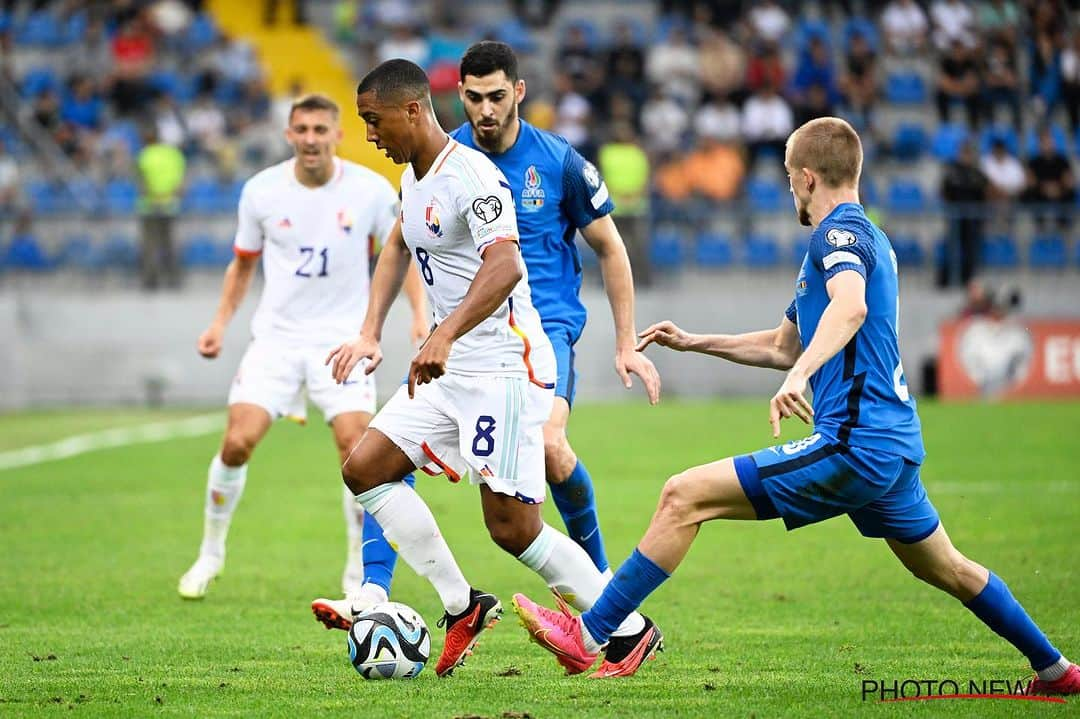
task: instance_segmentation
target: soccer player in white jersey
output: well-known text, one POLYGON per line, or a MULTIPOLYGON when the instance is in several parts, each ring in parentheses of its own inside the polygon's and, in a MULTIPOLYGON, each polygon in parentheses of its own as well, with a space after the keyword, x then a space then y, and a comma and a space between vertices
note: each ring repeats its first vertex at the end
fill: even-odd
MULTIPOLYGON (((341 136, 338 105, 322 95, 308 95, 292 104, 286 136, 295 157, 259 172, 244 185, 239 205, 234 258, 226 271, 219 307, 208 329, 198 338, 198 352, 208 359, 219 355, 226 326, 246 293, 261 256, 266 283, 252 325, 252 338, 230 388, 228 418, 221 451, 211 460, 206 491, 204 533, 197 561, 179 580, 178 594, 187 599, 201 599, 224 564, 227 529, 245 485, 248 459, 275 419, 285 416, 304 421, 306 403, 303 390, 318 407, 332 430, 342 463, 363 434, 375 410, 375 384, 371 376, 359 370, 338 384, 322 365, 327 351, 354 333, 367 308, 371 251, 384 240, 397 220, 398 196, 387 180, 371 170, 336 157, 335 150, 341 136)), ((363 583, 362 536, 372 532, 362 528, 363 514, 346 489, 344 500, 349 549, 342 587, 347 595, 374 594, 373 600, 386 599, 385 588, 363 583)), ((412 337, 416 343, 427 334, 427 311, 419 277, 414 270, 404 285, 413 310, 412 337)))
MULTIPOLYGON (((445 608, 446 641, 435 671, 445 677, 463 662, 484 629, 497 621, 503 608, 497 597, 473 588, 461 572, 424 500, 401 479, 416 467, 435 466, 456 482, 465 471, 479 488, 485 524, 494 542, 542 577, 546 583, 578 607, 590 606, 607 582, 583 549, 543 521, 539 507, 546 494, 543 427, 552 409, 556 368, 553 351, 532 305, 526 270, 520 252, 514 202, 504 175, 482 154, 451 140, 439 126, 431 106, 429 82, 422 69, 407 60, 387 60, 365 76, 357 89, 357 111, 367 124, 367 138, 399 164, 409 163, 402 177, 402 235, 385 246, 373 278, 368 310, 358 338, 329 353, 335 379, 342 382, 364 358, 371 372, 381 359, 379 340, 387 309, 412 261, 416 260, 437 324, 409 366, 408 381, 380 411, 342 469, 344 481, 409 566, 432 583, 445 608)), ((317 618, 329 627, 348 629, 357 611, 348 600, 316 600, 311 606, 317 618)), ((622 636, 639 635, 642 646, 655 651, 660 633, 653 623, 635 612, 615 632, 622 636)))

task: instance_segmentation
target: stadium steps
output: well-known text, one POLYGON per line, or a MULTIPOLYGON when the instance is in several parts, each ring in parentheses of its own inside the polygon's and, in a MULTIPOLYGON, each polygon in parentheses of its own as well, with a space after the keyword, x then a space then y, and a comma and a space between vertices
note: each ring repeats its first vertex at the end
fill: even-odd
POLYGON ((271 94, 285 95, 295 79, 299 79, 305 92, 319 92, 331 97, 342 109, 341 121, 344 137, 338 153, 344 157, 367 166, 388 178, 397 187, 402 171, 365 139, 365 125, 355 112, 355 90, 358 78, 353 77, 347 62, 336 51, 329 40, 313 27, 292 25, 288 2, 281 4, 277 26, 268 28, 262 24, 262 3, 237 2, 233 0, 210 0, 206 5, 218 26, 230 36, 244 39, 252 44, 266 73, 271 94))

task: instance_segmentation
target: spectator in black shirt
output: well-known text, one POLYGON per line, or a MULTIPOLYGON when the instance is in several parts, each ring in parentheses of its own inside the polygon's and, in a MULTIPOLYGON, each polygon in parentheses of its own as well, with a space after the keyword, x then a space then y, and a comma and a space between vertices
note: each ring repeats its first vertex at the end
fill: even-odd
POLYGON ((986 201, 989 180, 979 167, 974 147, 969 141, 961 148, 958 158, 946 168, 942 186, 942 198, 946 206, 948 219, 948 229, 945 242, 944 260, 938 268, 937 285, 941 287, 964 285, 976 274, 982 247, 983 225, 981 205, 986 201))
POLYGON ((853 38, 845 61, 846 69, 840 81, 840 89, 849 112, 858 121, 858 125, 869 128, 872 124, 872 109, 879 92, 879 83, 876 64, 876 55, 865 37, 857 33, 853 38))
POLYGON ((1011 111, 1013 127, 1019 129, 1021 125, 1020 82, 1013 52, 1006 46, 1000 43, 995 43, 990 48, 985 60, 983 86, 983 107, 987 121, 992 123, 994 112, 999 105, 1006 105, 1011 111))
POLYGON ((1029 159, 1027 166, 1027 175, 1028 185, 1023 197, 1025 201, 1037 204, 1035 211, 1035 219, 1040 232, 1044 230, 1049 220, 1055 219, 1060 230, 1064 231, 1068 229, 1071 219, 1070 209, 1076 197, 1076 183, 1069 160, 1056 149, 1052 133, 1044 127, 1039 134, 1039 153, 1029 159))
POLYGON ((950 106, 955 103, 962 103, 966 109, 969 127, 977 127, 979 116, 979 103, 980 83, 976 65, 968 51, 960 41, 953 41, 947 54, 943 57, 938 80, 937 101, 938 110, 941 122, 948 122, 950 106))
MULTIPOLYGON (((645 57, 642 50, 635 41, 631 28, 626 22, 616 24, 614 45, 607 51, 606 62, 607 75, 603 84, 607 90, 609 104, 614 96, 623 96, 630 99, 638 107, 646 101, 646 84, 644 80, 645 57)), ((609 106, 608 115, 612 114, 609 106)))

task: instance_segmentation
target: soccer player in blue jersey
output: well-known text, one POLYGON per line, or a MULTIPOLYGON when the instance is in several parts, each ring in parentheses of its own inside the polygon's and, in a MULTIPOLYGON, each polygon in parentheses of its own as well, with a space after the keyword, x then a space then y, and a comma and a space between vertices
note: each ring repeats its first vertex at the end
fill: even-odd
MULTIPOLYGON (((924 456, 919 417, 905 381, 897 340, 898 296, 896 261, 887 236, 866 217, 856 192, 863 158, 859 137, 846 121, 820 117, 798 128, 787 141, 785 163, 800 223, 814 228, 795 288, 795 298, 777 329, 738 335, 693 335, 665 321, 643 331, 638 349, 654 343, 681 351, 696 351, 743 364, 789 371, 769 406, 773 437, 779 436, 780 420, 794 416, 813 424, 813 433, 805 439, 689 469, 667 480, 646 535, 589 611, 579 616, 542 607, 520 594, 514 596, 514 607, 535 641, 567 663, 591 667, 613 627, 670 576, 685 556, 702 523, 714 519, 782 519, 789 530, 846 513, 864 536, 883 539, 912 574, 958 599, 983 622, 1025 654, 1037 674, 1027 687, 1030 694, 1080 694, 1080 671, 1050 643, 999 577, 961 554, 951 542, 919 479, 919 468, 924 456), (813 405, 805 397, 808 386, 813 390, 813 405)), ((636 656, 611 669, 608 676, 632 675, 646 657, 636 656)))
POLYGON ((543 328, 556 352, 558 375, 554 408, 544 429, 546 472, 551 493, 571 537, 585 549, 601 572, 610 571, 598 523, 591 477, 567 441, 567 425, 576 390, 574 347, 586 323, 586 310, 579 297, 583 265, 574 239, 578 230, 596 254, 615 323, 615 369, 628 389, 634 373, 641 378, 651 404, 659 400, 660 378, 650 359, 635 351, 634 296, 631 268, 624 243, 610 215, 614 207, 600 173, 562 138, 532 126, 519 117, 518 108, 526 93, 525 81, 519 77, 516 56, 508 44, 484 40, 471 46, 461 59, 459 93, 469 120, 451 134, 456 141, 485 153, 507 178, 515 200, 523 256, 527 266, 532 300, 541 317, 543 328))

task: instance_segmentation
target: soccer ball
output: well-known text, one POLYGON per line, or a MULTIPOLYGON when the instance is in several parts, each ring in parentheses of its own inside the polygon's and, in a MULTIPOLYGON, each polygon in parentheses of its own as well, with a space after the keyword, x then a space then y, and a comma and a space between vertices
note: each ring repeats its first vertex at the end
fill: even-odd
POLYGON ((416 677, 425 666, 430 654, 430 636, 423 618, 409 606, 395 602, 384 602, 371 607, 356 617, 348 633, 347 640, 350 659, 354 667, 362 677, 369 680, 406 679, 416 677))

